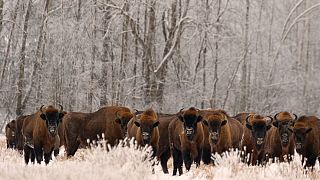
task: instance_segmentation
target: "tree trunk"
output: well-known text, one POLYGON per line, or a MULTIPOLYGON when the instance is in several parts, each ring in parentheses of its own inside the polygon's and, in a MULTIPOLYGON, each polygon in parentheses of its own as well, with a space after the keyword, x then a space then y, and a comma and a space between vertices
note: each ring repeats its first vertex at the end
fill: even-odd
POLYGON ((88 99, 88 106, 89 112, 92 112, 93 107, 93 100, 94 82, 94 70, 96 55, 97 48, 96 45, 96 36, 97 24, 96 26, 97 18, 97 0, 94 0, 93 3, 92 9, 93 13, 92 34, 92 50, 90 68, 90 81, 88 99))
POLYGON ((25 58, 26 44, 28 33, 28 24, 31 8, 32 0, 28 0, 27 5, 27 6, 24 17, 23 26, 23 34, 22 39, 21 48, 19 56, 19 62, 20 60, 19 67, 19 77, 17 85, 17 98, 16 115, 18 116, 22 115, 25 108, 25 106, 23 106, 23 93, 25 86, 25 79, 24 75, 25 67, 25 58))
POLYGON ((101 77, 99 81, 100 86, 101 90, 100 99, 100 106, 103 106, 108 104, 111 102, 108 102, 108 94, 112 95, 111 94, 109 90, 108 92, 108 84, 110 84, 108 80, 109 75, 108 72, 110 65, 110 59, 113 59, 112 53, 109 44, 110 40, 109 35, 107 31, 111 17, 111 8, 109 7, 108 6, 104 13, 103 22, 102 26, 104 31, 103 32, 102 54, 101 59, 102 66, 101 73, 101 77))
MULTIPOLYGON (((48 8, 50 0, 46 0, 44 4, 43 12, 40 27, 38 41, 36 49, 35 59, 32 73, 30 82, 30 86, 27 92, 23 101, 23 106, 25 107, 29 99, 31 92, 35 87, 37 81, 38 83, 41 75, 42 59, 42 50, 44 37, 45 31, 44 33, 44 28, 47 21, 47 16, 48 8)), ((37 98, 35 103, 38 104, 40 99, 37 98)))
POLYGON ((246 111, 247 109, 247 100, 248 102, 247 95, 247 72, 247 64, 248 46, 249 46, 248 44, 249 18, 250 3, 249 0, 246 0, 246 7, 245 22, 244 47, 244 57, 242 67, 242 74, 240 84, 241 88, 240 103, 239 112, 246 111))
POLYGON ((11 28, 9 37, 8 42, 5 53, 5 56, 3 60, 3 64, 1 72, 0 81, 0 86, 1 88, 4 80, 5 75, 5 71, 7 68, 8 61, 8 57, 10 52, 11 42, 13 38, 13 34, 15 29, 17 19, 17 15, 19 7, 20 0, 17 0, 14 10, 14 12, 12 16, 12 19, 14 23, 12 23, 12 27, 11 28))

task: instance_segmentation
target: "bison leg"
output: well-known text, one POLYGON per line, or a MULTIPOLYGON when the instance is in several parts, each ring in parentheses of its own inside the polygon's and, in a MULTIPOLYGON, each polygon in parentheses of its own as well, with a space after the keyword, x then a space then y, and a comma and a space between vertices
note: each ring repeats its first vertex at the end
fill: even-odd
POLYGON ((58 149, 54 149, 54 155, 55 157, 59 155, 59 147, 58 149))
POLYGON ((38 164, 41 164, 41 161, 43 161, 43 151, 41 146, 35 146, 34 149, 35 156, 38 164))
POLYGON ((197 167, 201 166, 200 165, 200 163, 202 156, 202 152, 201 148, 198 148, 197 151, 198 151, 197 155, 194 160, 195 160, 196 166, 197 167))
POLYGON ((202 160, 204 164, 210 164, 211 160, 211 150, 207 148, 203 148, 202 155, 202 160))
POLYGON ((183 171, 182 170, 183 161, 181 151, 173 147, 172 149, 173 163, 173 176, 175 176, 177 172, 178 169, 179 171, 179 175, 182 175, 183 171))
POLYGON ((31 150, 32 150, 29 146, 25 145, 24 148, 24 159, 26 164, 28 164, 30 157, 31 150))
POLYGON ((52 156, 52 153, 53 149, 48 153, 44 153, 44 158, 46 166, 50 161, 52 156))
POLYGON ((31 159, 31 161, 34 165, 35 161, 35 154, 33 150, 30 151, 31 159))
POLYGON ((185 165, 187 171, 189 171, 191 167, 192 161, 190 154, 190 151, 186 151, 186 150, 182 152, 183 157, 183 161, 185 165))
POLYGON ((68 158, 70 156, 74 156, 74 155, 79 147, 80 143, 77 141, 75 141, 75 142, 66 146, 66 150, 68 158))
POLYGON ((163 152, 160 156, 160 160, 163 172, 166 174, 170 173, 168 171, 167 163, 169 159, 171 154, 170 155, 170 150, 169 148, 163 152))

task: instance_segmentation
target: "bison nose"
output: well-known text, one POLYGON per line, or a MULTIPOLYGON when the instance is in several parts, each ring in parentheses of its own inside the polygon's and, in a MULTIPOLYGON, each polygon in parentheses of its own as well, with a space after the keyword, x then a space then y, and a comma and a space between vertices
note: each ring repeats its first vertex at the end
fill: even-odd
POLYGON ((259 145, 263 144, 264 140, 263 138, 257 138, 257 144, 259 145))
POLYGON ((188 128, 187 126, 186 130, 186 134, 187 136, 191 136, 192 135, 194 131, 193 128, 188 128))
POLYGON ((142 134, 143 140, 145 143, 146 144, 148 144, 150 140, 150 134, 147 132, 143 132, 142 134))
POLYGON ((216 132, 211 132, 213 133, 209 133, 211 134, 211 138, 213 142, 217 142, 219 137, 219 134, 216 132))
POLYGON ((296 143, 296 149, 301 149, 302 147, 302 143, 296 143))
POLYGON ((289 140, 288 135, 289 134, 283 134, 282 133, 281 138, 282 143, 285 143, 283 144, 288 143, 289 140))

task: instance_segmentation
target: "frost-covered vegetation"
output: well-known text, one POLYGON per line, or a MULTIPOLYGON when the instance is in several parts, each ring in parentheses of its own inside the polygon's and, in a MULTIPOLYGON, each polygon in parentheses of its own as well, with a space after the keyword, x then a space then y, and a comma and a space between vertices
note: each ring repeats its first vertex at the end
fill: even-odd
MULTIPOLYGON (((268 163, 265 167, 257 166, 247 166, 239 161, 238 152, 232 152, 222 157, 216 157, 217 166, 206 165, 202 165, 198 168, 192 167, 191 171, 179 176, 174 177, 170 174, 166 175, 162 173, 160 165, 155 165, 155 170, 152 174, 152 163, 145 160, 148 155, 148 149, 139 150, 131 143, 131 147, 123 146, 119 146, 114 148, 107 152, 104 147, 100 147, 89 149, 82 149, 76 153, 75 157, 67 159, 62 151, 59 156, 51 161, 48 166, 35 164, 36 165, 25 165, 22 156, 16 151, 5 148, 5 138, 1 135, 0 144, 0 169, 2 170, 0 174, 0 179, 78 179, 137 179, 225 179, 286 179, 290 180, 299 179, 320 179, 320 173, 319 164, 317 163, 313 172, 305 173, 301 164, 300 158, 296 155, 292 163, 268 163)), ((172 172, 171 159, 169 162, 169 171, 172 172)))

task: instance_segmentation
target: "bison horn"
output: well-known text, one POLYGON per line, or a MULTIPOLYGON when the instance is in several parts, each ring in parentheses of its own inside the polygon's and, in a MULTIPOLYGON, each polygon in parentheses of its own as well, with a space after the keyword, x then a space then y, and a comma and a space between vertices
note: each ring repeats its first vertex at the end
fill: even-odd
POLYGON ((43 115, 43 113, 42 109, 44 105, 43 104, 40 108, 40 111, 43 115))
POLYGON ((299 119, 298 118, 298 116, 297 115, 293 113, 294 119, 295 120, 299 119))
POLYGON ((226 118, 224 118, 227 122, 228 119, 226 115, 223 116, 226 118))
POLYGON ((182 108, 181 110, 180 108, 179 114, 181 114, 184 108, 182 108))
POLYGON ((64 111, 63 110, 63 106, 61 104, 57 104, 60 106, 60 112, 64 111))
POLYGON ((273 118, 270 116, 265 116, 270 119, 267 123, 270 124, 273 122, 273 118))
POLYGON ((249 119, 251 117, 250 113, 246 118, 246 124, 250 124, 249 119))
POLYGON ((279 113, 277 113, 274 117, 275 120, 278 121, 277 117, 279 113))
POLYGON ((116 117, 120 119, 119 112, 120 111, 116 111, 115 116, 116 114, 116 117))

